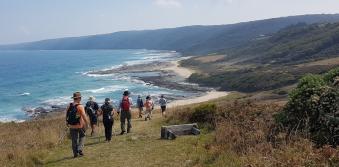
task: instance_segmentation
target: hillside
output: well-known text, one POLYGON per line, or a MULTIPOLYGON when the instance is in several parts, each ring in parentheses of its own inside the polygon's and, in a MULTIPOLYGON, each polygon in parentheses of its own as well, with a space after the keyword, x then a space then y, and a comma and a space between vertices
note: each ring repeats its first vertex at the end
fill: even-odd
MULTIPOLYGON (((85 157, 73 159, 70 147, 70 140, 62 137, 65 132, 63 117, 17 124, 13 123, 0 124, 0 134, 3 138, 3 145, 0 149, 0 165, 5 166, 96 166, 204 166, 302 166, 336 166, 338 162, 339 153, 337 149, 327 147, 321 148, 314 148, 309 140, 298 136, 291 137, 287 142, 284 133, 271 134, 274 123, 273 115, 281 110, 282 106, 270 101, 252 102, 249 95, 234 93, 225 97, 208 102, 175 108, 169 110, 170 115, 167 119, 161 118, 158 110, 151 121, 146 122, 141 119, 133 119, 133 133, 122 136, 114 136, 111 143, 104 142, 103 129, 102 123, 99 127, 99 137, 86 137, 85 148, 85 157), (181 136, 174 140, 160 140, 160 125, 198 122, 203 134, 197 136, 181 136), (268 137, 277 135, 273 140, 268 137)), ((114 134, 119 132, 119 123, 117 119, 114 126, 114 134)))
POLYGON ((229 56, 225 59, 229 60, 242 58, 247 60, 242 63, 272 64, 295 64, 327 58, 332 58, 339 55, 339 23, 317 24, 313 24, 309 25, 305 23, 301 23, 289 26, 268 37, 258 40, 240 48, 234 50, 234 52, 227 53, 229 56))
POLYGON ((241 47, 232 50, 228 52, 221 52, 216 55, 209 55, 196 58, 196 57, 183 61, 182 65, 196 69, 197 73, 193 74, 189 79, 191 82, 195 82, 207 86, 219 87, 222 90, 234 90, 246 92, 250 92, 277 89, 296 83, 299 78, 307 73, 311 73, 320 74, 332 68, 339 66, 339 23, 328 23, 324 24, 320 23, 308 25, 300 23, 298 24, 289 26, 269 36, 259 39, 241 47), (218 58, 214 61, 205 61, 212 60, 218 58))
POLYGON ((45 40, 41 41, 11 45, 0 46, 0 49, 25 49, 48 50, 65 50, 88 49, 146 49, 169 50, 175 50, 186 55, 204 54, 225 51, 246 44, 263 36, 272 34, 287 26, 303 22, 308 24, 319 23, 335 22, 339 21, 339 14, 333 15, 307 15, 286 17, 255 21, 226 25, 200 26, 193 26, 174 28, 138 31, 127 31, 108 34, 78 37, 65 38, 45 40))

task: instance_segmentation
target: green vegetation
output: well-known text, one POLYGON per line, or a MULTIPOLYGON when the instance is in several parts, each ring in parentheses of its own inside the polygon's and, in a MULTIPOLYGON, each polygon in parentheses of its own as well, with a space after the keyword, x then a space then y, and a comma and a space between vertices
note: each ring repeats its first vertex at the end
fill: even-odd
POLYGON ((329 144, 335 147, 339 144, 339 112, 338 114, 339 106, 339 89, 333 86, 334 79, 339 76, 339 68, 336 68, 327 73, 323 76, 315 75, 307 75, 300 80, 297 87, 290 93, 289 100, 282 113, 277 115, 277 122, 281 124, 288 129, 288 134, 294 134, 298 132, 304 132, 319 145, 329 144))
POLYGON ((333 68, 339 66, 339 62, 337 58, 339 54, 339 23, 317 24, 308 25, 300 23, 292 26, 290 26, 262 39, 253 41, 248 44, 241 47, 236 47, 231 50, 227 50, 223 59, 213 62, 205 62, 199 61, 202 57, 188 59, 181 62, 182 65, 190 68, 197 69, 197 73, 190 76, 189 81, 198 83, 205 86, 219 87, 222 90, 232 90, 246 92, 264 91, 276 89, 297 83, 300 78, 307 73, 320 74, 324 73, 333 68), (326 62, 325 59, 333 60, 333 62, 326 62))
MULTIPOLYGON (((276 131, 276 125, 273 115, 279 113, 284 109, 282 105, 271 103, 252 102, 249 95, 233 93, 228 96, 208 102, 175 108, 170 108, 168 118, 162 119, 158 110, 153 119, 147 122, 139 119, 133 119, 133 133, 122 136, 114 136, 111 143, 104 142, 103 129, 101 124, 98 129, 100 135, 96 137, 86 137, 85 156, 73 160, 70 145, 70 141, 66 138, 61 138, 65 133, 63 117, 16 124, 12 123, 0 124, 2 139, 7 141, 2 145, 0 166, 99 166, 194 166, 198 167, 207 166, 215 167, 222 166, 328 166, 339 166, 339 150, 327 146, 318 148, 313 147, 312 142, 299 135, 294 135, 287 139, 285 131, 276 131), (160 125, 184 123, 198 122, 202 129, 202 134, 198 136, 181 136, 174 140, 160 140, 160 125), (34 148, 26 146, 35 143, 34 148)), ((118 134, 118 120, 115 124, 114 132, 118 134)))
POLYGON ((246 62, 256 63, 263 64, 294 64, 301 63, 309 61, 313 61, 320 58, 325 58, 336 57, 339 52, 339 23, 317 24, 308 25, 304 23, 300 23, 295 25, 290 26, 279 31, 268 38, 257 41, 251 43, 247 46, 235 49, 232 53, 226 53, 230 55, 227 59, 237 58, 242 57, 246 58, 246 62))
POLYGON ((208 102, 198 105, 183 107, 172 112, 167 121, 172 123, 172 120, 180 120, 180 122, 187 123, 189 117, 190 118, 198 111, 214 108, 209 106, 216 106, 213 122, 210 126, 214 126, 216 130, 210 131, 204 131, 208 134, 213 134, 212 139, 204 143, 205 150, 204 155, 200 156, 194 163, 189 166, 280 166, 337 166, 339 163, 339 150, 327 146, 319 148, 314 148, 312 142, 300 135, 296 135, 286 139, 287 132, 276 130, 276 123, 272 116, 283 111, 283 106, 271 103, 255 103, 247 98, 239 97, 240 98, 229 100, 219 99, 212 102, 208 102), (182 117, 184 115, 187 117, 182 117))

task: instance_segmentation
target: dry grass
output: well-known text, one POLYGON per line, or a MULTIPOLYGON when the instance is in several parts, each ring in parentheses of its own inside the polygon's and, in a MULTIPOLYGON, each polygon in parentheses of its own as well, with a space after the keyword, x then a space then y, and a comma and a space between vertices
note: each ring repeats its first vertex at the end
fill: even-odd
MULTIPOLYGON (((274 130, 273 114, 281 110, 282 105, 252 102, 247 95, 234 93, 229 96, 205 103, 215 103, 217 107, 217 117, 214 131, 202 125, 202 135, 180 137, 173 141, 159 140, 160 134, 160 126, 166 124, 173 124, 189 122, 191 116, 198 104, 174 108, 168 110, 169 115, 165 122, 158 112, 152 121, 133 120, 133 133, 122 136, 115 136, 110 144, 103 142, 103 125, 99 127, 100 137, 87 137, 85 150, 86 156, 82 158, 72 159, 69 140, 60 140, 64 133, 64 118, 60 117, 51 119, 35 121, 17 124, 13 123, 0 124, 0 166, 96 166, 100 163, 100 166, 193 166, 197 167, 208 166, 339 166, 339 150, 329 147, 315 148, 309 140, 296 136, 285 140, 286 134, 274 130)), ((119 122, 115 121, 115 133, 119 132, 119 122)))
POLYGON ((61 142, 63 142, 63 137, 66 135, 65 122, 61 117, 59 117, 52 119, 35 121, 20 123, 4 123, 0 124, 0 166, 36 166, 42 164, 42 158, 44 154, 47 150, 55 147, 61 142))
POLYGON ((224 55, 213 55, 209 56, 205 56, 196 58, 194 59, 202 63, 208 63, 215 62, 224 58, 226 56, 224 55))
POLYGON ((334 66, 339 65, 339 57, 334 57, 336 58, 332 58, 321 60, 316 61, 308 63, 296 65, 299 67, 317 66, 324 66, 322 65, 330 66, 334 66))
MULTIPOLYGON (((203 166, 207 160, 209 166, 218 166, 224 162, 230 162, 230 156, 236 164, 231 166, 339 166, 339 150, 326 146, 322 148, 315 148, 312 142, 299 136, 294 136, 286 140, 286 134, 282 132, 276 131, 273 115, 281 110, 283 106, 278 103, 254 103, 247 98, 231 101, 224 100, 214 101, 218 106, 218 117, 215 128, 213 141, 205 144, 206 153, 214 158, 200 159, 198 164, 203 166)), ((191 106, 178 109, 171 115, 169 123, 174 120, 181 120, 178 122, 187 122, 195 106, 191 106)))

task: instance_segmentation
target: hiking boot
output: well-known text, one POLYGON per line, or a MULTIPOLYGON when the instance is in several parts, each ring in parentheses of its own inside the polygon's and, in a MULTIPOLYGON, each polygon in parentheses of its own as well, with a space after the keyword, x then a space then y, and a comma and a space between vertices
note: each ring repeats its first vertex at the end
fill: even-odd
POLYGON ((73 158, 77 158, 78 156, 78 154, 74 154, 73 158))
POLYGON ((83 152, 81 151, 79 151, 79 156, 84 156, 83 152))
POLYGON ((126 132, 124 131, 123 131, 119 134, 122 135, 126 132))
POLYGON ((128 130, 127 129, 127 133, 130 133, 132 131, 128 130))

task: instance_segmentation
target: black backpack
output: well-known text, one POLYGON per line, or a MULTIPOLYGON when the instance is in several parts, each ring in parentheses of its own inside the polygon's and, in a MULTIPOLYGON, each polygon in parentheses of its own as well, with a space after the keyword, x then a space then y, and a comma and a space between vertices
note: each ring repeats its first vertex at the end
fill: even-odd
POLYGON ((144 104, 142 99, 137 99, 138 107, 144 107, 144 104))
POLYGON ((78 114, 77 106, 80 104, 73 105, 72 102, 69 106, 69 108, 67 112, 67 115, 66 120, 69 125, 76 125, 80 124, 80 119, 81 117, 79 113, 78 114))
POLYGON ((90 102, 88 107, 87 105, 86 108, 86 113, 91 117, 96 115, 96 111, 93 109, 94 103, 95 102, 90 102))
POLYGON ((113 116, 113 113, 111 112, 113 109, 113 107, 112 106, 108 104, 104 104, 101 108, 103 112, 103 119, 105 119, 112 120, 113 116))

